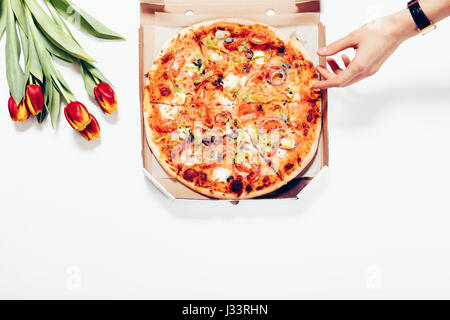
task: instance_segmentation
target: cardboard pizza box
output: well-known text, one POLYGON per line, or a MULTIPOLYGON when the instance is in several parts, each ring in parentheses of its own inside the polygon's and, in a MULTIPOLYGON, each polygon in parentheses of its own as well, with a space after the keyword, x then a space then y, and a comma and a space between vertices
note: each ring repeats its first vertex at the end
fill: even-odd
MULTIPOLYGON (((146 139, 144 131, 142 106, 145 77, 163 44, 180 30, 186 27, 203 21, 224 18, 246 18, 262 22, 271 25, 289 37, 296 36, 300 39, 308 54, 308 58, 315 64, 325 64, 325 58, 316 56, 317 49, 325 45, 325 28, 320 19, 320 0, 193 0, 189 1, 181 0, 141 0, 140 9, 141 16, 140 39, 140 80, 142 143, 142 153, 144 174, 155 186, 169 198, 173 200, 214 200, 190 189, 168 175, 162 168, 152 153, 146 139)), ((253 201, 265 199, 300 199, 302 195, 313 182, 318 180, 329 165, 328 142, 327 109, 327 90, 323 94, 322 108, 323 112, 323 124, 318 151, 312 163, 294 180, 277 191, 260 198, 245 201, 253 201)))

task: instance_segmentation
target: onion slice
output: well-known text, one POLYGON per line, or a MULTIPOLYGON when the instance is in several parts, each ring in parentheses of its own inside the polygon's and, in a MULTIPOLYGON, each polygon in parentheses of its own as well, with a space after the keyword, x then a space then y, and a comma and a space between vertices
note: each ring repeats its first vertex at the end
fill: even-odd
POLYGON ((252 34, 249 39, 250 42, 256 45, 263 45, 268 43, 268 41, 267 36, 263 38, 257 35, 253 34, 252 34))
POLYGON ((285 84, 287 79, 287 74, 285 70, 283 68, 279 67, 275 67, 271 69, 268 74, 268 83, 274 86, 279 86, 285 84))

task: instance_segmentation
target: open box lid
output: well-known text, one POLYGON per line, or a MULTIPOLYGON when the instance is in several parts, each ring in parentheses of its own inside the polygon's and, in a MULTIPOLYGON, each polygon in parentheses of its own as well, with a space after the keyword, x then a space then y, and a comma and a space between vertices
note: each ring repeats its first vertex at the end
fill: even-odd
MULTIPOLYGON (((180 0, 141 0, 140 61, 140 70, 141 102, 143 95, 145 73, 150 69, 155 53, 159 50, 157 42, 159 28, 170 26, 181 28, 205 20, 209 20, 217 18, 240 17, 250 18, 276 26, 316 25, 314 41, 317 48, 325 45, 325 29, 320 20, 320 1, 316 0, 309 1, 301 0, 195 0, 188 1, 180 0)), ((275 192, 258 199, 297 199, 310 183, 318 177, 328 165, 329 160, 328 153, 327 100, 327 94, 326 89, 323 93, 322 109, 323 113, 323 126, 318 152, 311 164, 299 177, 275 192)), ((210 199, 190 189, 176 180, 171 178, 165 173, 152 153, 147 143, 143 128, 142 142, 143 148, 142 150, 144 173, 161 192, 171 199, 205 200, 210 199)), ((326 61, 322 58, 317 61, 322 64, 326 61)))
POLYGON ((242 14, 243 7, 249 8, 248 13, 255 14, 267 14, 269 9, 274 13, 281 14, 285 14, 303 12, 320 13, 320 0, 188 0, 142 0, 140 2, 148 5, 147 9, 162 12, 183 14, 189 11, 198 14, 242 14))

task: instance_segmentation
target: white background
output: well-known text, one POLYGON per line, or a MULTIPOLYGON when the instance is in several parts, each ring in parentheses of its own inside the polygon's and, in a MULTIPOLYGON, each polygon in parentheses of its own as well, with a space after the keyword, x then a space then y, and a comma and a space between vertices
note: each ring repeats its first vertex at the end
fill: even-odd
MULTIPOLYGON (((115 85, 120 101, 120 111, 114 116, 104 116, 86 94, 76 69, 63 63, 59 64, 77 96, 101 122, 103 136, 101 142, 87 143, 73 131, 62 117, 55 131, 47 121, 41 128, 31 121, 26 124, 15 124, 10 121, 7 107, 8 94, 4 67, 3 42, 1 52, 0 123, 0 298, 381 298, 450 298, 450 205, 449 201, 450 161, 450 69, 449 50, 450 20, 440 24, 436 32, 410 40, 399 49, 376 76, 347 89, 337 89, 330 92, 329 116, 331 169, 300 201, 267 201, 243 203, 237 206, 221 202, 170 202, 145 179, 141 170, 138 86, 138 6, 134 1, 76 0, 79 5, 125 36, 126 42, 97 41, 83 34, 77 34, 85 48, 99 61, 99 66, 115 85)), ((389 13, 405 7, 407 0, 385 0, 355 1, 324 1, 323 18, 330 41, 338 39, 375 16, 389 13)))

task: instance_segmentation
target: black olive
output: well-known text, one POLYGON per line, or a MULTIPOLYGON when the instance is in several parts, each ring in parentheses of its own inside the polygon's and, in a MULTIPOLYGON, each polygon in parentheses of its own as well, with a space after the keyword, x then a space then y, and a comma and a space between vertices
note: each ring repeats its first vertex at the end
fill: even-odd
POLYGON ((246 58, 248 59, 252 59, 254 56, 254 52, 250 49, 249 49, 244 52, 246 53, 244 53, 246 58))
POLYGON ((203 70, 202 75, 205 75, 206 74, 206 70, 203 70))
POLYGON ((221 85, 219 81, 217 80, 216 80, 212 82, 213 86, 217 89, 220 89, 221 85))
POLYGON ((188 138, 188 143, 192 143, 195 139, 194 135, 191 133, 190 134, 188 138))
POLYGON ((234 38, 232 37, 228 37, 223 41, 227 44, 230 44, 234 42, 234 38))
POLYGON ((216 138, 217 137, 213 136, 210 138, 210 142, 214 144, 218 144, 216 142, 216 138))
POLYGON ((259 105, 258 111, 261 112, 263 112, 263 108, 262 105, 259 105))
POLYGON ((244 69, 243 67, 242 73, 247 74, 250 72, 250 68, 246 67, 244 69))
POLYGON ((235 177, 231 176, 227 178, 227 183, 231 182, 234 178, 235 177))
POLYGON ((202 141, 202 142, 205 146, 209 146, 211 144, 211 140, 207 138, 204 138, 202 141))
POLYGON ((197 60, 192 63, 199 68, 202 66, 202 59, 197 59, 197 60))
POLYGON ((286 50, 287 49, 283 46, 278 48, 278 53, 280 54, 284 54, 286 50))
POLYGON ((213 81, 213 84, 215 88, 221 88, 219 87, 223 86, 223 75, 219 75, 217 80, 213 81))

